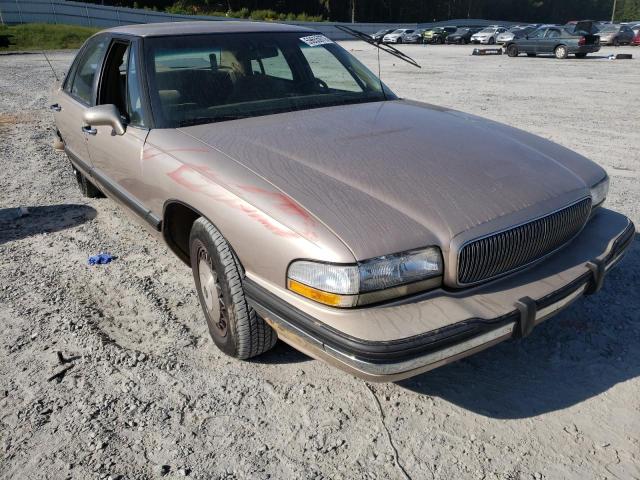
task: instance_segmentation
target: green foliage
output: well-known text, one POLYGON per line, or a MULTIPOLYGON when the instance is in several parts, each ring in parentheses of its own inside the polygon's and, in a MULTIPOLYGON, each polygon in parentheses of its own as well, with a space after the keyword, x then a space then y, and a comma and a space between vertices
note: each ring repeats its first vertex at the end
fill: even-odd
POLYGON ((279 12, 272 9, 257 9, 251 10, 247 7, 243 7, 236 10, 218 10, 219 6, 215 2, 211 2, 194 0, 179 0, 166 8, 165 11, 175 14, 190 15, 207 15, 234 18, 249 19, 259 21, 303 21, 316 22, 324 20, 322 15, 308 15, 307 13, 279 12))
POLYGON ((95 33, 100 29, 68 25, 34 24, 25 24, 13 26, 0 26, 0 35, 11 35, 10 41, 13 43, 7 48, 0 48, 0 51, 46 50, 59 49, 75 49, 80 47, 88 37, 95 33))

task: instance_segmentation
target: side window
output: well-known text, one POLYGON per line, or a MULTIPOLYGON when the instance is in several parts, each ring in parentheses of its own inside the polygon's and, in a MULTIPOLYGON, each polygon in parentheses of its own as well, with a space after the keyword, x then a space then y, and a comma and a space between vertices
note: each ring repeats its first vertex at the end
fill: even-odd
POLYGON ((130 125, 145 127, 143 115, 140 81, 140 77, 137 71, 135 48, 130 48, 128 64, 127 79, 127 112, 129 116, 130 125))
POLYGON ((546 38, 557 38, 561 36, 560 31, 556 29, 550 29, 547 31, 546 38))
POLYGON ((307 46, 301 46, 301 50, 308 63, 313 74, 316 78, 325 82, 330 89, 352 92, 363 92, 362 88, 349 73, 347 69, 343 67, 335 56, 322 46, 311 47, 307 46))
POLYGON ((275 56, 260 59, 259 62, 261 65, 261 72, 269 76, 289 80, 293 80, 293 73, 280 49, 277 49, 277 55, 275 56))
POLYGON ((122 115, 126 117, 127 109, 126 95, 129 47, 129 43, 119 40, 114 40, 110 47, 102 71, 102 77, 100 80, 97 104, 114 104, 122 115))
POLYGON ((92 91, 93 81, 100 62, 102 60, 103 54, 107 46, 106 40, 102 39, 87 48, 78 64, 73 80, 70 93, 79 100, 87 105, 91 104, 92 91))
POLYGON ((540 29, 533 32, 529 35, 529 38, 542 38, 544 35, 545 31, 544 29, 540 29))

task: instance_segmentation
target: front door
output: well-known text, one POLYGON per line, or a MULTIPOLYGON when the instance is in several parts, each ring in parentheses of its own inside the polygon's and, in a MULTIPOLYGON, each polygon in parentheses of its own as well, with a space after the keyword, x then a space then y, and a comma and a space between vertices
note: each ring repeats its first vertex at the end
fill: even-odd
POLYGON ((142 152, 148 132, 148 127, 143 110, 141 93, 137 45, 124 39, 114 39, 109 47, 98 85, 96 105, 112 104, 116 106, 126 127, 124 135, 116 135, 111 126, 93 126, 87 135, 89 151, 95 175, 100 183, 117 198, 125 201, 126 205, 138 210, 142 205, 139 199, 143 197, 145 188, 142 177, 142 152))
POLYGON ((545 29, 537 29, 521 39, 517 42, 520 48, 520 51, 529 54, 534 54, 538 53, 538 45, 540 41, 544 38, 545 29))

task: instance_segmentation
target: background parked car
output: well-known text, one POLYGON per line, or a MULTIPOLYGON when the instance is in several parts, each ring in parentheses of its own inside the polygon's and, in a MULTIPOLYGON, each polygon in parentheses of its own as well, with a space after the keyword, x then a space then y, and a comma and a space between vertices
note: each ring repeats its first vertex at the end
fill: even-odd
POLYGON ((606 25, 599 31, 600 41, 601 45, 611 45, 616 46, 624 44, 631 44, 635 35, 633 30, 627 25, 611 24, 613 25, 606 25))
POLYGON ((453 26, 447 26, 443 27, 435 27, 425 31, 423 35, 424 43, 444 44, 446 39, 448 35, 453 33, 457 31, 457 27, 453 26))
POLYGON ((397 29, 383 37, 383 43, 405 43, 407 36, 412 34, 417 30, 413 29, 397 29))
POLYGON ((506 27, 498 26, 489 26, 471 36, 471 42, 475 44, 487 44, 492 45, 496 43, 496 39, 498 35, 507 31, 506 27))
POLYGON ((496 38, 496 43, 501 44, 505 44, 511 41, 515 38, 520 38, 535 30, 538 27, 534 25, 529 25, 527 26, 516 26, 511 28, 507 31, 499 34, 496 38))
POLYGON ((403 38, 404 43, 415 43, 420 44, 424 43, 423 35, 424 33, 424 29, 419 29, 414 31, 414 32, 410 34, 406 34, 403 38))
POLYGON ((634 32, 634 37, 631 44, 635 46, 640 46, 640 24, 631 27, 634 32))
POLYGON ((477 27, 462 27, 457 29, 454 33, 450 33, 445 39, 445 43, 452 44, 466 44, 470 43, 472 35, 480 31, 483 28, 477 27))
POLYGON ((556 58, 565 59, 569 54, 573 54, 579 58, 584 58, 587 54, 599 51, 600 49, 599 37, 596 35, 587 34, 581 31, 574 32, 570 31, 565 27, 555 26, 544 26, 521 38, 516 38, 510 42, 505 47, 506 53, 511 57, 516 57, 521 53, 525 53, 529 56, 535 56, 541 54, 553 54, 556 58))
POLYGON ((382 29, 370 36, 378 43, 382 43, 384 36, 395 31, 395 29, 382 29))

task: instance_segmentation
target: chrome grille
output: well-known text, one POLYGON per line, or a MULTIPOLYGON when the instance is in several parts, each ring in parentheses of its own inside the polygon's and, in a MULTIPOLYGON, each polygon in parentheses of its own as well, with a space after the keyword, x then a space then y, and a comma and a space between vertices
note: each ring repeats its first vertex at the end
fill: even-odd
POLYGON ((525 224, 477 240, 473 240, 462 247, 458 259, 458 283, 462 285, 471 284, 490 279, 517 269, 535 261, 556 250, 573 238, 582 228, 588 219, 591 209, 591 199, 587 198, 558 211, 525 224))

